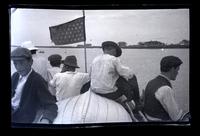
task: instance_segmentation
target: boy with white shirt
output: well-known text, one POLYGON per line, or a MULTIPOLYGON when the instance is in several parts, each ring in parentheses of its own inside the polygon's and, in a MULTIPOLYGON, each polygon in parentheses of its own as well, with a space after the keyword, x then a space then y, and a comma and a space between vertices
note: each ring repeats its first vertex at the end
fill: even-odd
MULTIPOLYGON (((120 104, 125 104, 125 103, 129 105, 130 110, 134 110, 135 108, 135 101, 133 100, 134 96, 138 96, 138 100, 139 98, 139 90, 136 77, 133 73, 133 72, 130 68, 123 65, 118 57, 121 56, 122 52, 121 48, 114 42, 112 41, 107 41, 102 43, 102 48, 104 53, 102 55, 98 56, 94 59, 90 68, 90 74, 91 82, 90 86, 92 91, 99 95, 113 100, 122 103, 120 104)), ((127 108, 126 105, 125 108, 127 108)))
POLYGON ((51 67, 52 68, 48 68, 47 71, 47 80, 50 93, 54 96, 55 96, 56 90, 49 85, 49 83, 53 78, 53 77, 56 73, 60 73, 61 72, 61 68, 60 68, 62 56, 58 54, 53 54, 49 56, 48 59, 50 63, 51 67))
POLYGON ((61 73, 58 73, 54 75, 52 80, 50 81, 49 85, 52 87, 56 89, 56 97, 57 101, 61 101, 67 98, 81 94, 80 93, 80 91, 83 85, 90 81, 89 76, 89 74, 87 73, 83 73, 75 71, 77 70, 75 69, 80 67, 77 65, 77 61, 76 57, 72 55, 73 56, 67 56, 63 62, 63 67, 61 73))

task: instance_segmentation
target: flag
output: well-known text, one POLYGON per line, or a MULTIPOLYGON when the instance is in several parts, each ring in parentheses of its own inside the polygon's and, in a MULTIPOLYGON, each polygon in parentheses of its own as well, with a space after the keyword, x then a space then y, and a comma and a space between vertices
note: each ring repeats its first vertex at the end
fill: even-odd
POLYGON ((83 17, 79 17, 81 18, 78 18, 69 22, 55 26, 53 26, 49 27, 50 33, 50 37, 52 41, 55 45, 59 45, 70 44, 84 41, 86 40, 85 35, 85 18, 83 17))

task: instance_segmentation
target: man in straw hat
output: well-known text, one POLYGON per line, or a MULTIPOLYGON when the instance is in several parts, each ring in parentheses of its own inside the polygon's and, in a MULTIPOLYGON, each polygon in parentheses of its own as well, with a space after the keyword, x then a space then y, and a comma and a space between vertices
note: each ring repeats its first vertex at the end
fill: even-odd
POLYGON ((36 48, 32 41, 24 41, 26 42, 22 42, 21 47, 29 49, 32 55, 33 61, 33 63, 32 68, 38 73, 47 81, 47 63, 48 63, 46 59, 44 57, 38 56, 37 52, 38 50, 37 46, 36 48))
POLYGON ((124 106, 126 109, 128 105, 129 110, 128 109, 129 112, 135 109, 135 102, 139 100, 139 90, 137 80, 131 69, 123 65, 120 61, 119 57, 121 56, 122 52, 121 48, 114 42, 112 41, 106 41, 102 43, 103 54, 99 56, 98 56, 93 60, 90 71, 91 81, 91 85, 90 83, 91 89, 92 91, 102 96, 119 102, 123 105, 124 104, 129 104, 126 106, 124 106))
POLYGON ((71 55, 72 56, 67 56, 63 62, 62 60, 63 66, 61 73, 59 73, 55 74, 53 78, 50 82, 50 85, 56 89, 56 97, 57 101, 60 101, 65 99, 69 97, 75 96, 81 93, 80 92, 80 91, 83 85, 89 81, 89 74, 87 73, 76 72, 76 68, 80 68, 77 63, 77 60, 75 56, 71 55))
POLYGON ((11 122, 14 123, 33 123, 34 120, 39 109, 42 109, 42 115, 40 118, 39 123, 51 123, 57 115, 57 105, 55 104, 55 100, 49 92, 45 80, 37 73, 31 68, 33 61, 32 56, 29 50, 25 48, 17 47, 19 48, 17 48, 11 52, 11 58, 17 71, 12 76, 12 98, 11 102, 12 108, 12 117, 11 122))

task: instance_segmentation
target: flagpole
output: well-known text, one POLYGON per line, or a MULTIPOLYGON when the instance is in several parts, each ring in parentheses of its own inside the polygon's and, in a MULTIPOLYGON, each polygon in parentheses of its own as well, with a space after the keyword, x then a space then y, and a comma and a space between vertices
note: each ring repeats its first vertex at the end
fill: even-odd
MULTIPOLYGON (((85 72, 87 73, 87 53, 86 53, 86 37, 84 41, 85 72)), ((83 10, 83 16, 85 20, 85 11, 83 10)), ((85 33, 86 36, 86 33, 85 33)), ((84 21, 84 22, 86 22, 84 21)), ((85 25, 85 24, 84 25, 85 25)), ((85 27, 85 26, 84 26, 85 27)))

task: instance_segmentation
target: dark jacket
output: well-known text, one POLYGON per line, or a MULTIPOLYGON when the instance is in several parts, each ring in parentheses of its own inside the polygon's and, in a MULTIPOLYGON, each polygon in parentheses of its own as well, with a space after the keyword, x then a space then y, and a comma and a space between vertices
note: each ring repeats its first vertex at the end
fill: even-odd
POLYGON ((170 87, 171 87, 171 83, 165 78, 159 75, 160 76, 158 76, 154 79, 148 82, 147 86, 145 90, 145 97, 144 108, 144 112, 153 117, 158 118, 164 120, 170 120, 170 116, 169 115, 165 110, 159 101, 156 99, 155 94, 157 90, 161 87, 166 85, 170 87))
MULTIPOLYGON (((12 108, 12 118, 11 118, 13 123, 32 123, 35 118, 37 112, 39 108, 42 108, 43 110, 43 118, 46 118, 50 120, 52 122, 57 115, 57 105, 54 103, 56 102, 54 98, 50 93, 48 90, 47 84, 45 80, 37 73, 33 70, 29 76, 25 84, 23 89, 21 98, 19 106, 19 107, 15 112, 12 108)), ((13 74, 12 79, 12 97, 13 97, 15 93, 15 89, 17 85, 19 77, 19 75, 17 72, 13 74)))

